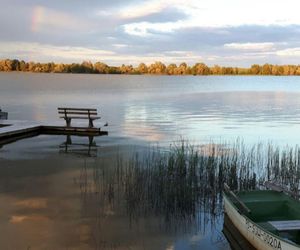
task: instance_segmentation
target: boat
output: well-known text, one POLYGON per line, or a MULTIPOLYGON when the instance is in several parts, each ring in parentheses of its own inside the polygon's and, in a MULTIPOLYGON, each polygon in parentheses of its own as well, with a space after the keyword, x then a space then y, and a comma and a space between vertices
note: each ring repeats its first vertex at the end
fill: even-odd
POLYGON ((229 219, 233 226, 235 227, 242 237, 248 241, 254 249, 263 250, 300 250, 300 202, 293 193, 285 189, 276 187, 275 185, 269 183, 269 187, 273 185, 273 189, 233 192, 225 183, 223 196, 224 198, 224 207, 225 217, 229 219))

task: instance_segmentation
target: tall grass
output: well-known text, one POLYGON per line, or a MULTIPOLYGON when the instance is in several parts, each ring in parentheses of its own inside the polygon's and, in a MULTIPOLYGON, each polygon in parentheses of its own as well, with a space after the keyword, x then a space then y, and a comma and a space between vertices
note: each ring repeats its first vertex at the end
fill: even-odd
POLYGON ((208 214, 211 220, 222 215, 222 192, 225 181, 233 190, 249 190, 257 188, 266 180, 273 180, 289 186, 293 190, 298 190, 300 177, 300 150, 297 146, 280 148, 270 144, 266 145, 258 144, 251 146, 246 146, 238 140, 234 145, 212 143, 207 145, 197 146, 192 145, 184 141, 179 143, 171 145, 169 149, 151 148, 124 156, 119 154, 106 160, 101 159, 91 168, 90 177, 87 176, 88 167, 84 168, 81 175, 81 189, 87 207, 97 205, 98 213, 100 208, 121 213, 126 213, 131 220, 135 220, 139 218, 155 216, 163 219, 167 226, 178 221, 190 222, 195 220, 203 221, 208 214), (92 197, 94 201, 86 202, 87 197, 92 197))

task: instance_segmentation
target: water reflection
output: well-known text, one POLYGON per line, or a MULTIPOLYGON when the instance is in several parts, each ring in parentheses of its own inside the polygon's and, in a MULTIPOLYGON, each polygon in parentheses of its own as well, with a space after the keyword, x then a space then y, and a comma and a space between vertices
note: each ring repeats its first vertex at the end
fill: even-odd
POLYGON ((241 250, 245 249, 249 250, 253 250, 257 249, 253 247, 245 238, 239 231, 235 226, 230 219, 226 213, 224 216, 223 232, 231 247, 231 249, 236 250, 241 250))
POLYGON ((166 249, 229 249, 221 231, 223 222, 221 184, 225 181, 235 188, 250 188, 257 185, 258 181, 271 178, 290 183, 293 188, 299 185, 299 178, 289 171, 299 172, 299 150, 280 154, 276 149, 257 147, 244 150, 240 147, 227 151, 220 147, 207 145, 194 151, 193 157, 187 157, 179 151, 175 158, 165 153, 170 149, 158 149, 159 155, 144 147, 146 141, 158 141, 165 146, 182 136, 198 144, 215 138, 230 141, 240 135, 248 146, 252 142, 272 140, 282 145, 299 143, 300 105, 300 91, 299 78, 219 77, 168 77, 53 75, 31 74, 22 75, 12 74, 1 75, 0 98, 13 119, 57 120, 57 105, 73 106, 75 102, 88 107, 101 107, 102 117, 109 122, 110 137, 93 140, 44 135, 3 146, 0 151, 0 249, 166 249), (143 141, 132 151, 135 141, 127 139, 134 137, 143 141), (48 100, 46 105, 40 105, 44 100, 48 100), (295 164, 290 167, 289 162, 295 164))
POLYGON ((297 132, 300 125, 300 77, 215 77, 205 77, 127 76, 43 74, 12 74, 1 74, 0 98, 4 109, 8 111, 11 119, 58 121, 57 106, 82 106, 99 108, 102 118, 110 124, 108 128, 111 136, 120 137, 126 136, 148 141, 159 141, 167 144, 180 136, 198 142, 214 139, 232 140, 238 137, 243 137, 246 143, 254 143, 258 140, 273 141, 282 145, 289 144, 296 144, 300 139, 297 132), (72 83, 72 92, 69 88, 72 83), (43 104, 47 99, 47 105, 43 104))
POLYGON ((86 136, 88 143, 77 142, 77 143, 72 141, 72 139, 71 135, 66 135, 66 140, 60 146, 59 144, 60 151, 58 152, 62 153, 85 156, 96 157, 97 155, 98 146, 97 145, 95 139, 94 141, 94 136, 86 136))
MULTIPOLYGON (((169 190, 164 186, 156 186, 161 180, 156 169, 149 174, 149 164, 145 169, 140 165, 135 164, 135 152, 140 152, 142 159, 150 153, 147 147, 134 152, 126 147, 120 147, 102 148, 97 157, 91 157, 84 154, 74 158, 72 154, 58 154, 59 137, 56 146, 56 152, 49 153, 42 159, 17 159, 13 161, 3 158, 1 162, 0 173, 0 207, 1 211, 0 222, 1 239, 0 244, 0 249, 21 249, 25 248, 50 249, 189 249, 194 247, 204 249, 227 249, 228 245, 221 232, 222 218, 221 201, 219 197, 203 199, 194 192, 189 196, 186 195, 189 188, 179 175, 168 180, 169 190), (179 199, 181 195, 185 196, 184 200, 187 204, 179 199), (162 189, 166 191, 158 194, 158 189, 162 189)), ((28 139, 25 144, 21 141, 5 146, 5 150, 19 150, 20 145, 30 146, 30 140, 34 143, 34 139, 28 139)), ((88 138, 80 138, 82 143, 88 138)), ((151 154, 151 159, 156 156, 151 154)))
POLYGON ((217 139, 230 140, 233 138, 242 137, 248 143, 254 143, 260 140, 269 141, 271 140, 284 145, 287 141, 292 144, 296 144, 300 138, 296 136, 300 121, 300 106, 298 93, 258 92, 244 92, 236 91, 234 92, 197 93, 191 94, 178 94, 176 97, 170 96, 160 100, 142 101, 129 102, 125 107, 124 114, 124 120, 121 127, 121 133, 131 137, 136 137, 144 139, 148 141, 165 141, 169 142, 181 136, 194 141, 217 139))
MULTIPOLYGON (((222 185, 225 181, 234 189, 253 189, 266 179, 288 184, 291 189, 299 189, 300 151, 298 147, 281 150, 274 146, 257 144, 250 148, 239 141, 234 144, 209 144, 194 146, 182 142, 167 148, 138 146, 134 149, 127 146, 117 146, 108 145, 98 148, 97 155, 83 153, 76 157, 77 152, 59 153, 59 146, 64 139, 67 146, 72 148, 69 137, 50 137, 40 136, 4 146, 0 151, 1 164, 0 169, 0 228, 1 234, 0 249, 44 248, 61 249, 166 249, 230 249, 221 231, 223 222, 222 197, 222 185), (9 159, 5 157, 9 152, 24 153, 24 148, 35 154, 30 157, 9 159)), ((88 138, 72 138, 71 141, 86 149, 89 147, 88 138)))
MULTIPOLYGON (((228 246, 224 237, 220 230, 222 222, 222 201, 220 195, 209 192, 207 188, 201 187, 192 180, 193 173, 187 174, 184 169, 167 170, 154 165, 154 161, 163 163, 156 154, 146 155, 143 151, 142 162, 138 156, 126 155, 116 155, 113 159, 102 159, 95 164, 90 165, 86 162, 80 173, 80 177, 76 182, 81 192, 81 213, 84 218, 95 218, 91 226, 96 248, 101 249, 106 245, 118 249, 128 248, 132 249, 180 249, 189 248, 193 245, 198 248, 209 249, 226 249, 228 246), (114 235, 111 239, 112 230, 114 235)), ((206 177, 202 181, 204 185, 206 177)))

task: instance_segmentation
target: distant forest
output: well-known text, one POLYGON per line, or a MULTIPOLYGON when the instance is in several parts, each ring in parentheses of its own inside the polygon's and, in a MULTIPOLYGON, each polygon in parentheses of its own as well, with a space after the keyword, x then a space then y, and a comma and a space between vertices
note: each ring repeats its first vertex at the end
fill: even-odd
POLYGON ((101 62, 92 63, 88 61, 85 61, 80 64, 78 63, 66 64, 49 62, 51 63, 44 63, 28 62, 16 60, 4 59, 6 60, 0 60, 0 71, 7 72, 13 71, 28 72, 55 73, 77 73, 100 74, 143 74, 166 75, 300 75, 300 65, 278 65, 266 64, 262 65, 254 64, 250 68, 230 67, 225 67, 217 65, 210 67, 203 63, 197 63, 193 66, 189 66, 184 62, 179 65, 173 64, 166 65, 161 62, 156 62, 147 66, 145 63, 140 63, 136 68, 131 65, 111 66, 101 62))

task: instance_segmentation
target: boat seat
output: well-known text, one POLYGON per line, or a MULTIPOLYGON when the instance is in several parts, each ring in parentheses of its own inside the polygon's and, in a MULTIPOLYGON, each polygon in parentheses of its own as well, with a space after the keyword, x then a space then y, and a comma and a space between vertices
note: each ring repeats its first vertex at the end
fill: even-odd
POLYGON ((300 230, 300 220, 286 220, 284 221, 268 221, 269 225, 270 224, 279 231, 287 231, 296 230, 300 230))

